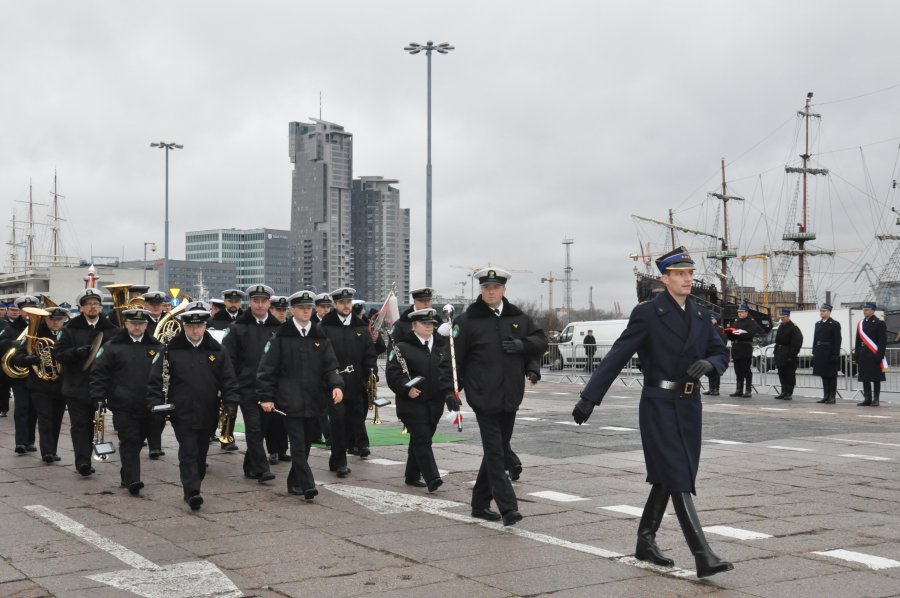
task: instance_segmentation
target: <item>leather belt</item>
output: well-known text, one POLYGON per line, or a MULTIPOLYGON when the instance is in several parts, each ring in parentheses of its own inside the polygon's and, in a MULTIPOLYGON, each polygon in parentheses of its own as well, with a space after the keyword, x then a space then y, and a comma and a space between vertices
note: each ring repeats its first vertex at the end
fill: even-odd
POLYGON ((644 386, 659 388, 666 390, 680 390, 682 396, 691 396, 695 389, 696 385, 694 381, 690 380, 684 382, 683 384, 676 381, 662 380, 654 380, 644 379, 644 386))
POLYGON ((830 346, 834 343, 827 341, 817 341, 816 344, 816 346, 830 346))

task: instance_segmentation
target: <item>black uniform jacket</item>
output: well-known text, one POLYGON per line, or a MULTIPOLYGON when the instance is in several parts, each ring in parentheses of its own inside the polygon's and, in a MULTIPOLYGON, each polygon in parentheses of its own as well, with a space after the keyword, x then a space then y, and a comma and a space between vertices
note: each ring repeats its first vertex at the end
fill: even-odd
POLYGON ((728 353, 720 335, 712 324, 705 310, 699 308, 692 298, 687 298, 684 311, 666 291, 652 300, 638 305, 633 310, 626 328, 597 367, 580 396, 598 405, 629 359, 637 352, 645 377, 639 410, 639 422, 649 483, 658 483, 670 491, 693 492, 699 461, 702 433, 702 406, 697 383, 690 395, 682 395, 688 367, 699 359, 707 359, 720 375, 728 366, 728 353), (659 388, 658 383, 663 380, 677 382, 676 390, 659 388))
POLYGON ((863 320, 863 331, 877 346, 877 353, 873 353, 862 341, 857 328, 856 333, 855 357, 858 367, 858 379, 865 382, 880 381, 885 381, 885 374, 881 368, 881 362, 884 357, 887 341, 887 332, 885 323, 873 314, 872 318, 863 320))
POLYGON ((331 310, 322 320, 319 326, 322 331, 331 341, 338 363, 338 369, 341 370, 352 364, 355 372, 342 374, 345 384, 345 399, 355 400, 361 397, 365 390, 368 376, 370 371, 377 371, 377 353, 365 321, 353 314, 350 325, 344 326, 335 310, 331 310))
POLYGON ((163 363, 167 357, 169 375, 168 402, 174 404, 175 408, 170 417, 174 424, 186 425, 194 429, 214 429, 218 421, 220 402, 233 414, 240 400, 239 391, 232 363, 223 347, 205 331, 199 347, 194 348, 183 332, 171 340, 163 350, 154 357, 148 385, 147 400, 150 407, 163 403, 162 385, 163 363))
POLYGON ((731 332, 726 332, 727 337, 732 341, 731 350, 731 355, 732 359, 751 359, 753 352, 753 340, 754 336, 760 333, 761 329, 757 322, 749 316, 743 319, 739 318, 733 322, 731 328, 743 330, 745 332, 741 334, 735 334, 731 332))
POLYGON ((813 347, 813 375, 829 378, 836 377, 840 369, 840 354, 842 338, 840 324, 830 318, 816 322, 814 330, 813 347))
POLYGON ((227 350, 230 357, 241 388, 254 388, 261 357, 266 344, 273 336, 281 323, 273 316, 269 314, 263 324, 257 324, 256 319, 248 309, 227 329, 222 343, 227 350))
POLYGON ((89 385, 92 400, 99 402, 105 400, 112 411, 128 413, 136 417, 143 417, 149 415, 146 397, 149 377, 153 360, 162 350, 162 344, 145 332, 140 342, 134 342, 126 329, 120 329, 100 350, 91 371, 89 385))
MULTIPOLYGON (((19 367, 27 367, 29 371, 26 381, 26 387, 33 392, 38 392, 48 394, 60 394, 62 390, 62 376, 58 377, 55 381, 43 380, 38 377, 32 366, 34 356, 29 356, 24 346, 18 350, 12 360, 13 364, 19 367)), ((37 329, 36 336, 40 338, 45 338, 55 343, 59 336, 57 333, 53 333, 45 323, 41 322, 37 329)))
POLYGON ((115 334, 119 329, 101 314, 95 328, 91 329, 83 315, 79 315, 71 319, 63 329, 61 336, 55 344, 52 352, 54 356, 62 365, 62 394, 86 402, 90 400, 89 381, 89 371, 84 371, 83 366, 88 356, 89 349, 96 335, 103 334, 105 342, 115 334))
POLYGON ((413 332, 396 343, 385 368, 385 373, 387 384, 395 394, 397 416, 405 423, 426 423, 436 425, 445 409, 445 398, 454 394, 449 341, 438 334, 433 335, 433 345, 430 351, 413 332), (416 387, 422 392, 416 399, 409 398, 409 389, 404 386, 410 379, 403 370, 397 356, 398 352, 404 358, 411 377, 422 376, 426 379, 416 387))
POLYGON ((344 388, 344 379, 337 373, 338 363, 331 342, 318 325, 313 322, 306 337, 301 336, 292 317, 276 329, 275 335, 266 345, 260 361, 256 381, 257 397, 260 402, 274 402, 276 408, 293 417, 317 417, 323 414, 331 400, 331 391, 336 388, 344 388))
POLYGON ((226 309, 222 308, 208 322, 208 329, 217 330, 224 330, 230 327, 232 323, 241 317, 246 311, 240 308, 236 317, 233 319, 226 309))
POLYGON ((489 414, 516 411, 523 400, 525 384, 525 373, 530 363, 543 354, 548 345, 545 333, 525 314, 517 307, 504 298, 502 312, 499 318, 479 296, 454 322, 455 348, 460 385, 465 391, 466 400, 475 410, 489 414), (523 340, 524 353, 517 354, 504 353, 501 342, 510 338, 523 340))
POLYGON ((803 334, 797 325, 790 321, 779 325, 775 336, 774 359, 776 367, 797 367, 798 357, 800 351, 803 343, 803 334))

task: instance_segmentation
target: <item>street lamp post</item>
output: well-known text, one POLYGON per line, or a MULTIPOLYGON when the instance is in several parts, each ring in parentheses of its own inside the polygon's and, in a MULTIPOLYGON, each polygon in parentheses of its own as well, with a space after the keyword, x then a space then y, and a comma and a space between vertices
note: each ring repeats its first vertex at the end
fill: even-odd
MULTIPOLYGON (((143 280, 142 284, 146 285, 147 256, 147 249, 149 245, 152 252, 156 253, 157 247, 156 242, 144 242, 143 276, 143 280)), ((158 280, 157 284, 160 282, 158 280)))
POLYGON ((164 260, 163 262, 161 292, 168 293, 169 287, 169 197, 168 190, 169 150, 178 149, 183 149, 183 145, 174 143, 160 142, 154 142, 150 144, 151 147, 165 149, 165 217, 164 240, 164 260))
POLYGON ((438 44, 429 41, 424 45, 412 42, 403 49, 413 55, 425 51, 427 59, 427 155, 426 180, 426 286, 432 287, 432 174, 431 151, 431 53, 435 51, 441 54, 446 54, 455 49, 455 47, 446 42, 438 44))

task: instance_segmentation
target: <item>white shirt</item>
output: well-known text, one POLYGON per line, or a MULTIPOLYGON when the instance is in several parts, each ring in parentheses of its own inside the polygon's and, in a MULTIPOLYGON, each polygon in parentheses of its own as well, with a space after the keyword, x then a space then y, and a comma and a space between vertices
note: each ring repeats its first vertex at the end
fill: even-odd
POLYGON ((433 337, 429 337, 427 340, 423 338, 416 333, 415 335, 423 345, 427 344, 427 345, 429 352, 431 351, 433 344, 433 337))
POLYGON ((493 307, 489 308, 498 316, 502 315, 503 308, 503 304, 502 301, 498 307, 493 307))
POLYGON ((311 321, 308 321, 305 326, 301 325, 295 318, 291 318, 296 328, 300 333, 304 337, 308 335, 311 328, 311 321))
POLYGON ((352 312, 346 316, 341 316, 343 315, 338 314, 338 317, 341 321, 344 326, 349 326, 352 319, 352 312))

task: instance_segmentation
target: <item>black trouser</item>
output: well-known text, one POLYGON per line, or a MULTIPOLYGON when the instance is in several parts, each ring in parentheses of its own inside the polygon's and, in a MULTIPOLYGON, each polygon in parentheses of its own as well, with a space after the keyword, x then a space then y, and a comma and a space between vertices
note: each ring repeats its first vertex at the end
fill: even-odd
MULTIPOLYGON (((345 438, 348 447, 356 448, 369 447, 369 441, 365 424, 368 411, 366 399, 362 393, 357 393, 356 396, 351 396, 345 395, 342 402, 345 406, 345 416, 344 420, 345 438)), ((332 422, 332 433, 334 434, 334 426, 332 422)))
POLYGON ((146 436, 147 440, 148 448, 151 451, 158 451, 162 449, 161 441, 161 437, 167 421, 163 418, 151 417, 148 423, 148 431, 146 436))
POLYGON ((473 510, 480 510, 489 507, 492 497, 501 513, 519 509, 512 484, 505 472, 506 452, 505 447, 509 445, 513 431, 516 412, 504 412, 493 414, 480 413, 477 409, 475 413, 483 446, 483 457, 475 484, 473 488, 471 505, 473 510))
POLYGON ((241 388, 240 406, 244 421, 246 450, 243 465, 244 474, 257 475, 270 471, 268 462, 264 447, 264 442, 262 426, 262 411, 259 405, 255 388, 241 388))
POLYGON ((205 476, 206 470, 206 459, 209 446, 209 439, 215 428, 194 428, 185 423, 181 423, 176 420, 171 423, 179 445, 178 453, 180 477, 185 499, 200 493, 201 483, 205 476))
POLYGON ((440 477, 432 449, 432 438, 436 430, 437 422, 433 424, 429 422, 412 422, 404 421, 410 435, 405 473, 406 480, 417 480, 421 477, 428 482, 440 477))
POLYGON ((752 380, 752 370, 751 365, 752 361, 752 357, 745 358, 733 358, 735 375, 736 375, 739 385, 741 380, 746 380, 747 385, 746 387, 747 391, 751 390, 752 380))
POLYGON ((75 458, 75 465, 76 469, 85 464, 90 465, 93 445, 95 406, 89 398, 88 400, 66 396, 65 399, 70 418, 70 430, 75 458))
POLYGON ((797 366, 794 364, 790 365, 780 366, 777 369, 778 375, 782 390, 782 393, 791 394, 796 385, 796 372, 797 366))
POLYGON ((120 474, 122 484, 126 486, 141 480, 140 467, 140 454, 144 440, 148 437, 152 426, 151 421, 155 419, 161 419, 154 416, 138 417, 130 413, 119 411, 113 413, 113 423, 119 438, 120 474))
POLYGON ((709 389, 710 392, 719 392, 721 378, 720 374, 714 372, 714 373, 707 375, 708 379, 709 389))
POLYGON ((41 455, 57 455, 59 437, 66 406, 65 398, 59 392, 44 392, 33 390, 30 397, 37 414, 41 455))
POLYGON ((4 373, 0 372, 0 412, 8 413, 10 404, 10 394, 12 383, 11 379, 4 373))
POLYGON ((341 467, 346 467, 347 463, 345 429, 345 421, 346 411, 343 401, 335 406, 330 398, 327 410, 331 428, 331 452, 329 460, 329 470, 334 471, 341 467))
MULTIPOLYGON (((272 412, 262 412, 262 426, 266 445, 266 449, 269 454, 286 454, 288 449, 288 437, 284 420, 285 416, 272 412)), ((312 430, 309 435, 311 439, 316 439, 312 430)))
POLYGON ((824 394, 824 398, 836 399, 837 387, 837 377, 836 376, 832 377, 822 377, 823 390, 824 394))
POLYGON ((516 453, 513 451, 509 442, 508 441, 505 447, 504 462, 505 469, 508 471, 518 468, 521 469, 521 462, 516 453))
POLYGON ((315 481, 310 467, 308 463, 308 457, 312 441, 317 417, 288 417, 272 414, 283 419, 283 426, 286 431, 290 445, 291 461, 291 469, 287 479, 287 488, 298 487, 304 491, 315 489, 315 481))
POLYGON ((880 381, 863 381, 863 390, 864 398, 869 399, 876 398, 880 398, 880 381), (874 386, 874 396, 873 393, 873 384, 874 386))
POLYGON ((14 418, 16 445, 35 445, 37 417, 37 412, 32 403, 31 392, 27 387, 24 380, 12 385, 14 400, 14 418))

